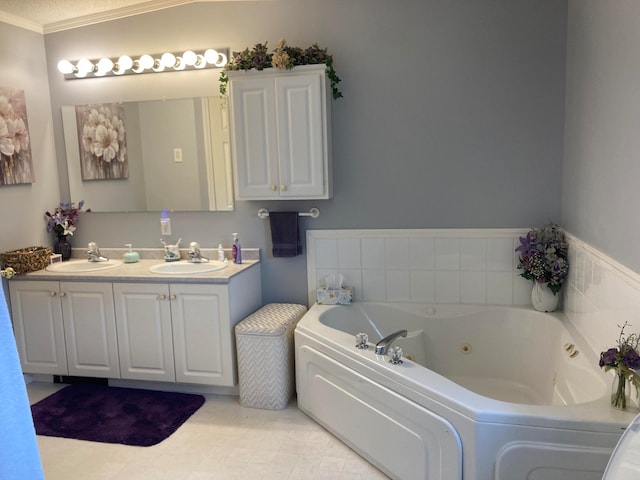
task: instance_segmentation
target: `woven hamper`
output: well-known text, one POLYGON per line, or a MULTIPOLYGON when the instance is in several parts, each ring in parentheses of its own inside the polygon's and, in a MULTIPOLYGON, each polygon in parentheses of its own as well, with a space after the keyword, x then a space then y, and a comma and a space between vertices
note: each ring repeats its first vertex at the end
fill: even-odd
POLYGON ((293 332, 298 321, 308 310, 304 305, 278 303, 266 305, 247 317, 235 326, 238 367, 240 402, 241 406, 277 410, 285 408, 293 396, 295 387, 293 332))

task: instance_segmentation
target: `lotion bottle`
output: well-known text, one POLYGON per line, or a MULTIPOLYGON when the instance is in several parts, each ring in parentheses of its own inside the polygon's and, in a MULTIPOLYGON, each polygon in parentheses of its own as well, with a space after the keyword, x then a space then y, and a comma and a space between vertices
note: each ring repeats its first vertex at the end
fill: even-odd
POLYGON ((225 257, 224 250, 222 244, 219 244, 217 252, 218 257, 218 261, 223 262, 225 261, 225 257))
POLYGON ((233 236, 232 255, 234 263, 239 264, 243 263, 242 262, 241 246, 239 242, 238 235, 238 233, 233 233, 232 236, 233 236))

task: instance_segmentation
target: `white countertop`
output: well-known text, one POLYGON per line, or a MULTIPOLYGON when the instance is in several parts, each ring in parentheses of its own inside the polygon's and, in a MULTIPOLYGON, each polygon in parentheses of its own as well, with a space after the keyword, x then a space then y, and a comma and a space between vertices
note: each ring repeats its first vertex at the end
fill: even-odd
POLYGON ((81 281, 118 282, 172 283, 226 284, 228 284, 232 277, 258 264, 260 260, 244 260, 242 264, 236 264, 229 260, 226 268, 211 272, 179 275, 173 274, 159 274, 150 272, 149 267, 158 264, 165 263, 164 260, 152 259, 143 259, 136 263, 124 263, 120 266, 100 271, 72 273, 64 273, 48 271, 44 269, 22 275, 15 275, 10 281, 31 280, 81 281))

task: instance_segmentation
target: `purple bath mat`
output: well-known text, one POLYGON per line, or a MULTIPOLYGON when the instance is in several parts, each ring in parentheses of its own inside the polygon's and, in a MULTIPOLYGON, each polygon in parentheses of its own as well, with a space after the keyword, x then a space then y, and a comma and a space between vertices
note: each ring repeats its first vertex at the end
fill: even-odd
POLYGON ((194 413, 202 406, 205 400, 203 396, 199 395, 113 387, 91 384, 74 384, 64 388, 35 404, 31 408, 37 435, 52 436, 107 443, 115 443, 136 446, 149 446, 157 444, 171 435, 194 413))

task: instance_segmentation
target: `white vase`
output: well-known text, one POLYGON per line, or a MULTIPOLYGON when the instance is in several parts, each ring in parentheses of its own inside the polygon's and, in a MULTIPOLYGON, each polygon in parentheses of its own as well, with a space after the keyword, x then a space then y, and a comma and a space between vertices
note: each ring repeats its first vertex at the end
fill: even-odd
POLYGON ((553 293, 546 283, 542 283, 534 282, 534 284, 531 295, 531 299, 533 306, 537 311, 546 312, 552 312, 556 310, 559 302, 560 297, 559 293, 555 295, 553 293))

